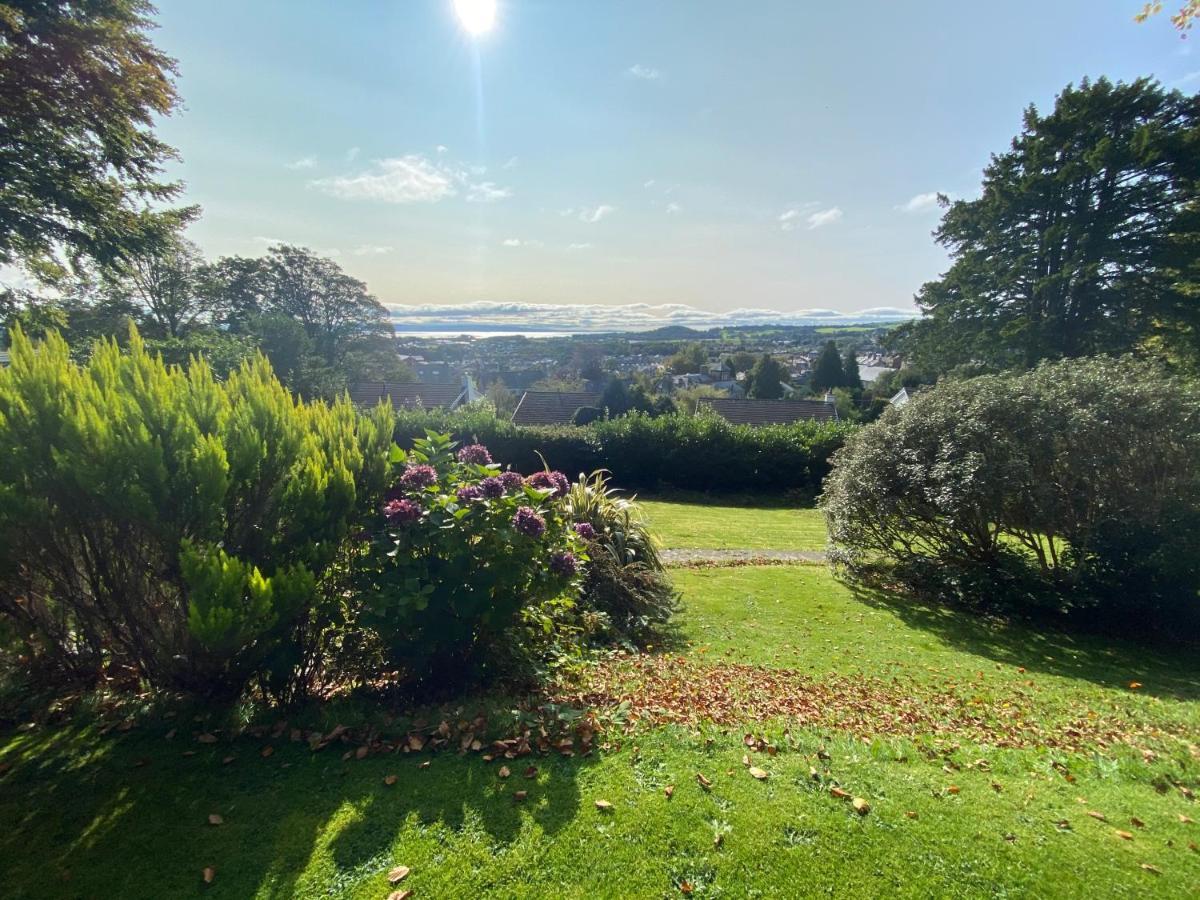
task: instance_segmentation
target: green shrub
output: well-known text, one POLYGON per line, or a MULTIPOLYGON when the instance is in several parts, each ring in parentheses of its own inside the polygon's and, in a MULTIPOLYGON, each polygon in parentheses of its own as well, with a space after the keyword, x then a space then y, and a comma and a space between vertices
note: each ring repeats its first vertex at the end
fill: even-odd
POLYGON ((665 624, 678 607, 678 595, 667 577, 658 553, 658 548, 634 500, 623 497, 611 487, 604 473, 597 471, 589 477, 581 475, 560 501, 565 516, 588 543, 589 561, 579 603, 580 614, 585 620, 584 632, 609 640, 640 641, 653 635, 655 629, 665 624), (593 616, 596 621, 586 622, 587 616, 593 616))
POLYGON ((884 577, 905 586, 991 607, 1045 605, 1094 622, 1119 623, 1124 630, 1175 627, 1200 621, 1200 564, 1196 564, 1200 507, 1200 390, 1147 364, 1127 357, 1059 362, 1022 374, 991 375, 937 385, 854 435, 838 454, 823 497, 835 562, 856 577, 884 577))
POLYGON ((201 359, 182 370, 149 353, 135 331, 125 354, 111 341, 100 341, 85 366, 72 363, 65 341, 53 334, 36 346, 18 330, 12 333, 12 367, 0 371, 0 607, 33 655, 61 673, 92 680, 104 669, 131 673, 156 685, 221 696, 235 695, 256 675, 273 691, 284 695, 304 686, 296 680, 336 607, 333 565, 362 503, 375 501, 384 484, 393 423, 389 409, 360 416, 346 400, 331 405, 295 402, 261 356, 243 364, 220 383, 201 359))
POLYGON ((716 416, 669 415, 654 417, 639 413, 577 426, 518 426, 495 417, 490 411, 470 409, 455 412, 411 410, 397 413, 396 441, 405 448, 428 430, 450 433, 461 442, 479 441, 519 471, 532 474, 546 464, 573 475, 604 468, 622 487, 639 490, 677 489, 719 493, 817 494, 829 468, 829 459, 854 429, 847 424, 815 422, 759 427, 733 425, 716 416))
POLYGON ((432 434, 416 440, 410 453, 394 450, 397 477, 379 513, 374 517, 355 566, 359 624, 378 645, 383 670, 400 672, 401 680, 415 690, 446 690, 502 674, 512 660, 527 655, 537 630, 548 636, 554 630, 558 608, 572 605, 585 548, 552 498, 567 488, 565 476, 524 479, 515 472, 501 473, 482 445, 463 447, 455 457, 449 436, 432 434))

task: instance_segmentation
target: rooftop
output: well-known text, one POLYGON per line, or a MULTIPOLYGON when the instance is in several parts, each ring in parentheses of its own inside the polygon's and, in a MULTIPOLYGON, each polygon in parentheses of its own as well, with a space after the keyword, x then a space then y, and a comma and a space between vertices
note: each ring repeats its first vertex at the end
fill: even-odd
POLYGON ((589 392, 556 392, 524 391, 512 417, 513 423, 519 425, 539 425, 570 424, 576 411, 583 407, 596 407, 600 402, 601 394, 589 392))

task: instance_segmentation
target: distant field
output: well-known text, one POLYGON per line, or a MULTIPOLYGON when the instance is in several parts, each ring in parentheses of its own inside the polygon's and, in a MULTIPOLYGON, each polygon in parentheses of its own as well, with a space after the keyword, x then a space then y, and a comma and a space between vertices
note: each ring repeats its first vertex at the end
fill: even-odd
POLYGON ((665 548, 686 549, 810 550, 819 551, 825 549, 826 535, 823 517, 819 511, 811 508, 758 508, 746 506, 705 505, 668 501, 644 500, 640 502, 648 518, 652 529, 665 548))

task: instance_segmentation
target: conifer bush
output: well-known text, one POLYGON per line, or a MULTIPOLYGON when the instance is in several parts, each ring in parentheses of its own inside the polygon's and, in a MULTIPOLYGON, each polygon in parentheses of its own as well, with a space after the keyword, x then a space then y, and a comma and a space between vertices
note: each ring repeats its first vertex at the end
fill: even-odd
POLYGON ((392 413, 383 406, 363 416, 346 400, 332 404, 297 402, 280 383, 260 355, 218 382, 204 360, 192 360, 187 369, 163 364, 133 331, 126 353, 113 341, 100 341, 86 364, 72 363, 66 342, 54 333, 37 345, 14 329, 10 367, 0 371, 0 608, 36 663, 48 670, 87 680, 112 672, 209 696, 234 696, 254 678, 277 696, 296 692, 311 672, 322 633, 337 614, 336 564, 361 506, 376 502, 385 484, 393 426, 392 413))

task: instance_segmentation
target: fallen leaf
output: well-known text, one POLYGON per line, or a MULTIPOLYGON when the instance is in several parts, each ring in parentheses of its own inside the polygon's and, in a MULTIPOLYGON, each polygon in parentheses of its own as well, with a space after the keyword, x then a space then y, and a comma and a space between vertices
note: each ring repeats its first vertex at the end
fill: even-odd
POLYGON ((956 785, 950 785, 947 789, 948 794, 956 795, 960 792, 960 788, 956 785))
POLYGON ((413 895, 413 890, 409 889, 402 889, 391 892, 388 896, 387 900, 409 900, 413 895))
POLYGON ((830 788, 830 794, 834 797, 840 799, 851 799, 852 795, 839 787, 834 786, 830 788))
POLYGON ((869 802, 862 798, 854 798, 852 802, 852 806, 859 815, 864 816, 870 812, 871 808, 869 802))
POLYGON ((208 823, 213 826, 218 826, 223 824, 223 819, 221 815, 215 813, 211 813, 208 817, 208 823))
POLYGON ((664 794, 667 799, 670 799, 673 795, 675 789, 674 785, 667 785, 664 789, 664 794))
POLYGON ((498 772, 498 776, 503 779, 510 777, 512 771, 506 766, 501 766, 498 772))
POLYGON ((1133 826, 1139 828, 1145 828, 1145 823, 1137 817, 1132 817, 1130 821, 1133 826))
POLYGON ((369 751, 369 747, 364 745, 359 747, 355 752, 355 758, 359 760, 363 759, 368 755, 369 751))
POLYGON ((1002 785, 996 782, 992 782, 991 785, 992 789, 996 792, 999 793, 1003 791, 1002 785))
POLYGON ((409 875, 410 871, 409 867, 400 865, 393 868, 388 874, 388 883, 394 886, 399 883, 409 875))
POLYGON ((1124 840, 1133 840, 1133 834, 1127 831, 1121 830, 1116 830, 1115 833, 1117 836, 1124 840))
POLYGON ((526 768, 523 773, 523 776, 528 779, 532 779, 537 777, 538 773, 537 767, 531 765, 526 768))
POLYGON ((1142 683, 1135 681, 1131 681, 1128 686, 1130 690, 1135 690, 1139 689, 1143 686, 1142 683))
POLYGON ((383 780, 385 784, 390 786, 395 784, 398 779, 396 774, 390 774, 385 776, 383 780))
POLYGON ((213 883, 215 876, 215 868, 210 866, 204 868, 202 871, 202 878, 205 884, 209 884, 213 883))
POLYGON ((820 781, 821 777, 820 774, 816 768, 810 766, 809 772, 809 776, 811 780, 816 781, 820 781))
POLYGON ((425 760, 419 764, 418 768, 422 770, 429 769, 431 766, 431 760, 425 760))
POLYGON ((680 892, 686 895, 690 895, 693 893, 694 889, 690 882, 685 880, 680 882, 679 886, 680 892))
POLYGON ((520 790, 515 792, 513 796, 515 801, 523 801, 528 797, 528 792, 524 790, 520 790))
POLYGON ((712 782, 701 773, 696 773, 696 779, 698 783, 703 789, 708 790, 712 788, 712 782))
POLYGON ((1154 865, 1147 863, 1141 863, 1140 868, 1144 870, 1152 873, 1157 875, 1162 874, 1161 869, 1154 865))
POLYGON ((606 800, 600 799, 595 801, 595 807, 601 811, 608 811, 613 808, 613 804, 606 800))
POLYGON ((266 745, 261 752, 261 756, 264 758, 270 757, 274 751, 272 745, 266 745))
POLYGON ((749 769, 749 773, 756 779, 761 781, 765 780, 769 777, 769 773, 762 769, 757 767, 751 766, 749 769))
POLYGON ((1177 814, 1179 822, 1183 824, 1194 824, 1194 820, 1188 816, 1183 814, 1177 814))
POLYGON ((918 812, 909 810, 905 812, 905 816, 910 819, 918 819, 918 812))
POLYGON ((1105 814, 1097 811, 1088 811, 1087 815, 1095 819, 1103 822, 1107 821, 1105 814))

